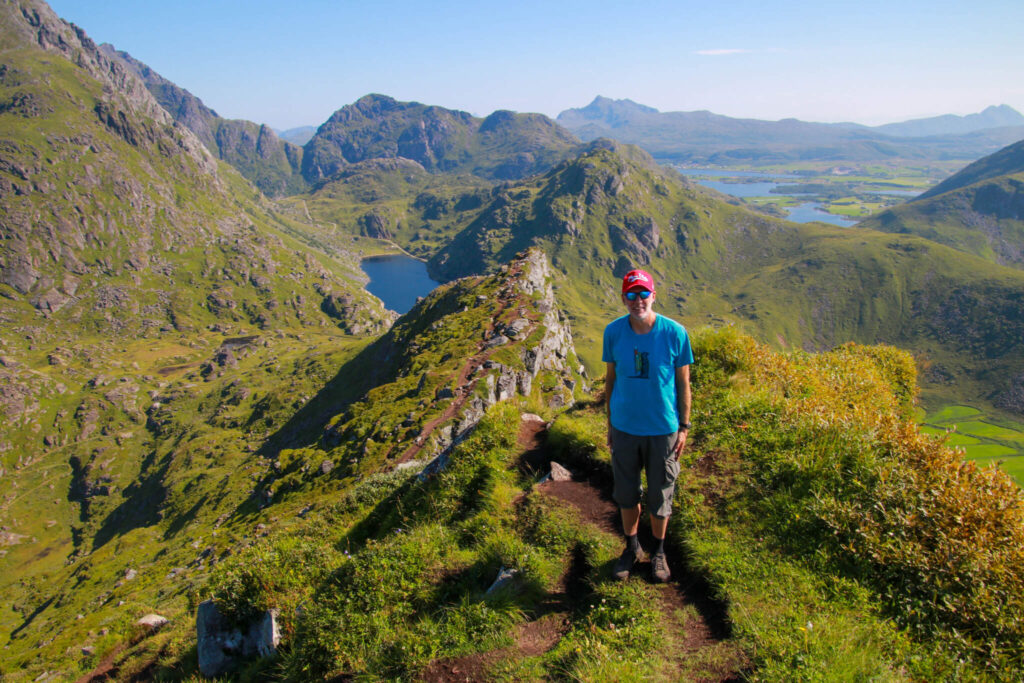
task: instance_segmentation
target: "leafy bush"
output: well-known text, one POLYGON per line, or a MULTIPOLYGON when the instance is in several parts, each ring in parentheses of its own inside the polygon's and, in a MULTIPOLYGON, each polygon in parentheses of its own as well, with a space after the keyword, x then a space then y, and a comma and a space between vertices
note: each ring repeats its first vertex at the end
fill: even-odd
POLYGON ((252 546, 219 567, 212 577, 210 589, 218 608, 230 618, 239 623, 251 621, 270 608, 278 608, 287 630, 294 607, 342 561, 342 554, 331 545, 320 540, 288 536, 282 536, 252 546))
POLYGON ((934 640, 952 656, 993 675, 1011 678, 1020 674, 1024 653, 1024 510, 1024 494, 1006 475, 995 469, 981 470, 935 439, 921 434, 909 418, 913 404, 915 373, 910 355, 892 348, 847 345, 825 354, 774 353, 732 332, 696 334, 698 416, 700 448, 743 454, 743 507, 763 538, 820 570, 853 579, 876 592, 886 613, 923 640, 934 640))

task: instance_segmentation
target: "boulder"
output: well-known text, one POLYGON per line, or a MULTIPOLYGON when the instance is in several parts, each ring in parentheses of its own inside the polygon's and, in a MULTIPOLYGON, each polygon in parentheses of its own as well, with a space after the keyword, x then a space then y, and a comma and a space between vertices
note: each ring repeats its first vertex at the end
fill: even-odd
POLYGON ((258 656, 267 657, 275 654, 280 640, 276 610, 267 610, 260 618, 242 627, 232 624, 217 608, 212 599, 199 604, 197 612, 197 649, 199 669, 204 677, 214 677, 233 671, 246 659, 258 656))
POLYGON ((519 570, 512 568, 501 567, 495 580, 485 593, 489 595, 511 584, 519 570))
POLYGON ((154 613, 143 616, 134 623, 138 626, 144 627, 152 631, 157 630, 168 623, 169 619, 157 614, 154 613))
POLYGON ((551 463, 550 480, 555 481, 571 481, 573 477, 571 473, 568 469, 553 460, 551 463))

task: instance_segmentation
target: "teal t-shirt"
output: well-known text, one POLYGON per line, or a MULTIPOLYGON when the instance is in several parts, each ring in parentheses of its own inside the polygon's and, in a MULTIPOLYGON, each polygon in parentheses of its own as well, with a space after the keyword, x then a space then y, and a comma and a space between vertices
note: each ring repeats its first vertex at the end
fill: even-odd
POLYGON ((639 436, 651 436, 671 434, 678 430, 679 422, 675 376, 675 369, 694 363, 688 333, 682 325, 662 315, 657 315, 655 323, 650 332, 642 335, 632 331, 627 315, 613 321, 604 330, 602 361, 615 363, 615 381, 610 399, 611 423, 617 430, 639 436))

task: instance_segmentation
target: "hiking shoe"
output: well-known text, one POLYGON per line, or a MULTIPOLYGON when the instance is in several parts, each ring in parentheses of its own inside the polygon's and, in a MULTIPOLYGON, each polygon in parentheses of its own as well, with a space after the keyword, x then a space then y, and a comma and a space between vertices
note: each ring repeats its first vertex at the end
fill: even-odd
POLYGON ((651 560, 652 576, 654 581, 662 583, 667 582, 671 577, 671 572, 668 565, 667 559, 664 553, 659 553, 652 556, 651 560))
POLYGON ((632 569, 636 561, 636 552, 627 547, 616 562, 613 569, 613 577, 618 580, 623 581, 629 578, 632 569))

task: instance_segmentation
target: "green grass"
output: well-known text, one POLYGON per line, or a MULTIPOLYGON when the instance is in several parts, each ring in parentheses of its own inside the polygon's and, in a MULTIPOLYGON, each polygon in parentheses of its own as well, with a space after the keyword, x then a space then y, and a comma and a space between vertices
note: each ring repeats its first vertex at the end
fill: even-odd
POLYGON ((955 405, 942 408, 928 415, 928 422, 936 424, 941 423, 956 422, 981 415, 981 411, 973 407, 961 405, 955 405))
MULTIPOLYGON (((1005 452, 986 457, 984 455, 970 458, 980 465, 985 466, 992 464, 997 464, 999 468, 1014 478, 1020 485, 1024 486, 1024 456, 1010 454, 1005 452)), ((996 449, 1002 448, 998 446, 992 447, 996 449)))
POLYGON ((1024 423, 1010 419, 1004 414, 989 413, 975 407, 963 405, 951 405, 938 409, 919 417, 922 424, 922 432, 942 438, 946 445, 963 448, 966 458, 981 464, 997 463, 1001 469, 1011 475, 1019 484, 1024 485, 1024 423))
POLYGON ((995 425, 987 422, 974 420, 969 420, 956 423, 957 431, 982 438, 1005 440, 1013 440, 1024 441, 1024 432, 995 425))
POLYGON ((911 421, 913 392, 897 391, 902 398, 886 404, 883 387, 868 388, 874 380, 895 388, 914 378, 913 363, 893 350, 872 350, 875 369, 859 364, 857 348, 814 356, 743 352, 721 334, 696 337, 696 351, 703 362, 694 369, 696 408, 693 457, 709 460, 689 481, 687 517, 678 529, 724 591, 744 607, 731 614, 742 638, 758 642, 758 672, 826 680, 863 678, 949 680, 1015 680, 1020 674, 1020 655, 1012 654, 1014 621, 1005 611, 1023 609, 1017 589, 1008 587, 994 603, 973 591, 999 574, 1017 582, 1011 567, 1024 550, 1024 537, 1019 526, 1022 494, 1004 475, 962 466, 958 454, 919 437, 911 421), (860 658, 873 651, 875 660, 843 656, 841 646, 808 656, 814 638, 800 614, 817 627, 828 619, 844 641, 865 643, 853 650, 860 658), (786 586, 765 605, 746 595, 769 581, 756 573, 774 565, 772 586, 786 586), (988 578, 960 576, 947 584, 950 553, 970 562, 988 578), (765 642, 790 631, 790 655, 781 644, 766 648, 765 642), (815 582, 828 580, 827 599, 814 598, 815 582), (843 612, 850 609, 878 614, 853 617, 841 627, 843 612), (998 637, 989 629, 998 621, 1011 628, 998 637), (1000 535, 1005 528, 1016 540, 1007 544, 1000 535), (988 617, 973 612, 987 602, 988 617), (790 583, 777 577, 805 577, 790 583), (886 633, 894 623, 903 630, 886 633), (963 524, 980 524, 971 532, 963 524))
POLYGON ((965 447, 966 454, 968 459, 973 460, 989 459, 994 457, 1013 456, 1019 456, 1019 451, 999 444, 972 444, 965 447))

